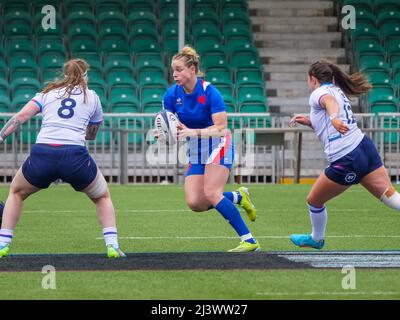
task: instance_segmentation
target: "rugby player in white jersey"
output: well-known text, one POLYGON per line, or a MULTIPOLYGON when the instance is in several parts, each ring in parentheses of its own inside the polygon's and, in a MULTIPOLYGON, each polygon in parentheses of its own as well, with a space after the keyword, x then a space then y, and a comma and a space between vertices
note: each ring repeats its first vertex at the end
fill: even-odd
POLYGON ((307 200, 312 228, 312 234, 294 234, 289 237, 296 246, 320 249, 324 246, 325 231, 327 220, 326 202, 342 193, 352 185, 360 183, 364 187, 373 195, 389 207, 400 211, 400 195, 394 188, 375 146, 370 138, 362 133, 358 127, 352 112, 350 102, 347 96, 356 96, 369 91, 372 87, 361 73, 357 73, 350 75, 341 70, 338 66, 327 61, 317 61, 310 66, 308 74, 308 84, 312 91, 309 102, 311 109, 310 116, 296 115, 291 120, 291 125, 299 124, 311 127, 321 142, 329 165, 319 176, 308 195, 307 200))
POLYGON ((42 189, 48 188, 51 183, 58 179, 68 182, 76 191, 82 191, 94 202, 106 244, 108 258, 117 258, 126 256, 119 247, 117 233, 115 213, 106 181, 85 146, 85 140, 94 140, 103 119, 102 108, 99 98, 95 92, 87 87, 87 73, 89 66, 83 59, 73 59, 66 62, 63 67, 64 78, 59 81, 52 82, 32 99, 6 123, 0 132, 0 141, 4 140, 24 123, 40 112, 43 116, 42 125, 35 144, 33 145, 29 156, 17 172, 11 184, 9 194, 5 204, 0 232, 0 257, 8 256, 14 230, 21 214, 23 202, 30 195, 42 189))

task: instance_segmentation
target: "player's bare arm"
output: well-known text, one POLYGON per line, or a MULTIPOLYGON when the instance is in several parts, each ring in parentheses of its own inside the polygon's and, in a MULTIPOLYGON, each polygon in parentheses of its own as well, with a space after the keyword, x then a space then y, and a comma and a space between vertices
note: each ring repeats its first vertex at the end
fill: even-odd
POLYGON ((39 112, 39 110, 35 102, 31 101, 30 101, 4 125, 0 132, 0 142, 4 140, 10 135, 18 129, 21 125, 22 124, 30 119, 39 112))
POLYGON ((227 133, 227 116, 226 112, 219 112, 212 115, 213 123, 215 123, 211 126, 203 129, 191 129, 187 127, 180 122, 177 127, 178 129, 178 136, 180 140, 186 137, 224 137, 227 133))
POLYGON ((293 127, 296 126, 297 123, 302 125, 307 126, 313 129, 312 124, 309 118, 310 117, 308 117, 304 115, 296 115, 294 116, 293 116, 289 123, 289 126, 293 127))
POLYGON ((88 140, 95 140, 100 126, 100 124, 88 124, 87 128, 86 129, 86 134, 85 139, 88 140))
POLYGON ((339 133, 344 134, 349 130, 348 126, 339 118, 339 105, 334 96, 330 95, 324 95, 321 100, 321 104, 326 110, 330 118, 331 122, 334 127, 339 133))

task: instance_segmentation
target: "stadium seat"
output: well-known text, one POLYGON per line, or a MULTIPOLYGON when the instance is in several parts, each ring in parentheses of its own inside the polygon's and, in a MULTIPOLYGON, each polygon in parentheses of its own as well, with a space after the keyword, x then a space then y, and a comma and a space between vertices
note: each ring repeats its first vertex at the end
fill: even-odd
POLYGON ((380 33, 378 29, 372 24, 366 23, 357 23, 356 28, 357 29, 351 30, 350 31, 351 40, 354 41, 360 39, 379 39, 380 35, 380 33))
POLYGON ((5 14, 3 19, 5 24, 15 23, 17 24, 19 23, 24 24, 31 25, 32 21, 32 19, 31 14, 27 11, 23 11, 17 10, 15 11, 11 11, 5 14))
POLYGON ((13 97, 17 96, 22 95, 26 92, 25 91, 37 92, 41 90, 41 83, 35 78, 23 77, 25 78, 17 78, 12 81, 10 85, 11 92, 13 97))
POLYGON ((28 38, 11 37, 7 37, 6 43, 7 51, 6 49, 7 56, 13 56, 15 53, 23 55, 24 54, 30 55, 34 55, 35 51, 33 45, 32 40, 28 38))
POLYGON ((229 71, 230 67, 224 54, 221 55, 219 54, 210 55, 212 54, 208 55, 204 55, 202 60, 201 61, 201 65, 203 69, 207 72, 209 70, 220 70, 229 71))
POLYGON ((29 14, 30 12, 30 2, 26 1, 11 1, 13 2, 7 1, 3 1, 2 6, 3 12, 3 16, 5 16, 8 14, 18 12, 26 14, 29 14))
POLYGON ((357 52, 359 56, 361 56, 365 53, 371 53, 373 52, 378 53, 383 55, 385 54, 385 50, 378 40, 374 39, 359 39, 355 41, 355 49, 357 52))
POLYGON ((161 52, 161 48, 158 42, 153 40, 147 39, 137 39, 131 43, 130 49, 134 54, 147 53, 159 53, 161 52))
POLYGON ((15 55, 11 57, 9 57, 9 63, 10 73, 11 77, 14 77, 15 73, 18 72, 26 73, 27 74, 38 75, 38 66, 33 57, 25 54, 23 55, 15 55))
POLYGON ((158 42, 159 39, 157 31, 155 27, 156 26, 148 25, 143 25, 143 26, 135 24, 131 26, 130 31, 129 38, 131 42, 136 40, 139 39, 150 39, 151 41, 158 42))
POLYGON ((107 73, 107 83, 109 88, 120 85, 132 86, 137 87, 137 83, 136 82, 133 78, 133 76, 131 72, 116 70, 117 71, 112 71, 107 73))
POLYGON ((81 39, 77 39, 70 42, 70 49, 72 53, 72 54, 87 53, 95 53, 98 51, 98 47, 96 41, 90 38, 79 38, 81 39))
POLYGON ((130 26, 135 25, 143 26, 146 25, 155 26, 157 25, 157 21, 156 17, 153 12, 145 11, 134 11, 128 14, 128 21, 130 26))
POLYGON ((213 39, 219 41, 223 40, 222 39, 222 34, 218 26, 211 24, 201 23, 203 24, 197 24, 192 26, 192 34, 194 41, 198 41, 200 39, 213 39))
POLYGON ((111 53, 109 54, 104 54, 104 69, 105 74, 109 73, 109 72, 118 70, 122 71, 133 72, 133 67, 132 60, 130 54, 126 53, 121 54, 117 53, 111 53))
POLYGON ((373 0, 343 0, 342 2, 342 6, 351 5, 355 7, 357 9, 367 9, 372 11, 374 7, 374 5, 373 0))
POLYGON ((265 86, 265 82, 263 78, 263 74, 261 71, 257 70, 238 70, 236 74, 236 87, 245 86, 260 86, 264 87, 265 86))
POLYGON ((122 11, 106 11, 102 12, 97 12, 99 26, 108 25, 114 24, 124 26, 126 25, 126 18, 122 11))
POLYGON ((112 13, 116 14, 118 13, 122 13, 124 8, 124 2, 119 0, 109 0, 105 1, 101 1, 96 4, 96 9, 97 15, 101 15, 105 13, 112 13))
POLYGON ((166 69, 166 67, 163 61, 163 56, 159 53, 155 53, 153 54, 141 54, 136 56, 135 63, 135 68, 138 73, 140 73, 145 70, 148 71, 160 71, 164 73, 165 73, 166 69))
POLYGON ((211 70, 206 73, 206 80, 215 85, 232 85, 232 79, 230 71, 218 70, 211 70))
POLYGON ((84 23, 77 21, 79 22, 73 22, 69 27, 67 32, 69 41, 73 41, 75 42, 80 40, 78 39, 91 39, 92 41, 96 41, 97 35, 96 27, 93 25, 89 23, 84 23))
POLYGON ((231 40, 240 40, 249 41, 249 42, 253 41, 252 30, 248 26, 229 23, 224 26, 223 33, 225 41, 228 42, 231 40))
POLYGON ((133 11, 146 11, 153 12, 154 9, 152 1, 144 0, 124 0, 125 4, 128 14, 133 11))
POLYGON ((130 52, 129 44, 128 44, 126 39, 122 36, 115 36, 109 39, 103 39, 99 44, 99 48, 100 52, 109 53, 122 53, 129 54, 130 52))
POLYGON ((267 104, 265 96, 264 89, 262 86, 251 86, 253 87, 243 86, 245 87, 241 87, 237 88, 237 97, 239 108, 241 111, 241 107, 245 104, 249 104, 253 105, 258 104, 263 104, 265 107, 267 104))
POLYGON ((154 70, 150 71, 144 70, 146 71, 138 73, 138 83, 140 87, 162 87, 166 89, 168 86, 168 82, 166 81, 165 74, 164 72, 154 70))
POLYGON ((375 14, 371 11, 370 10, 361 8, 361 9, 356 10, 356 19, 357 23, 362 23, 372 25, 375 27, 376 27, 376 18, 375 14))
POLYGON ((383 10, 377 14, 377 25, 380 26, 387 23, 400 23, 400 8, 398 11, 390 10, 383 10))
POLYGON ((258 55, 257 55, 253 53, 251 53, 247 54, 235 55, 231 57, 231 61, 230 63, 231 67, 235 68, 238 70, 258 70, 262 71, 262 65, 259 59, 258 55))
POLYGON ((163 97, 165 93, 165 89, 163 88, 152 88, 146 87, 141 89, 140 93, 140 97, 142 110, 149 110, 149 108, 158 107, 158 109, 162 109, 162 103, 163 97))
POLYGON ((388 23, 384 23, 384 24, 380 26, 381 38, 384 42, 385 42, 396 39, 400 39, 400 22, 398 23, 390 22, 388 23))
POLYGON ((36 45, 38 57, 40 57, 43 55, 50 55, 50 54, 63 56, 66 57, 67 53, 64 43, 62 38, 53 37, 51 38, 46 37, 42 37, 37 39, 36 45))
POLYGON ((385 60, 384 56, 383 55, 379 55, 373 54, 372 55, 364 54, 363 56, 359 58, 359 69, 365 72, 368 70, 381 70, 383 69, 388 70, 390 69, 388 64, 385 60))
POLYGON ((219 18, 214 8, 206 7, 201 7, 197 8, 192 8, 191 20, 192 24, 209 24, 214 25, 218 27, 220 23, 219 22, 219 18))
MULTIPOLYGON (((12 36, 22 36, 28 38, 32 36, 32 26, 29 24, 25 24, 15 21, 12 22, 4 26, 4 32, 5 36, 9 37, 12 36)), ((42 29, 44 28, 39 28, 42 29)))
POLYGON ((252 42, 248 41, 238 40, 232 40, 228 42, 227 42, 225 46, 225 51, 227 56, 231 57, 232 60, 235 56, 251 55, 250 54, 254 56, 258 56, 258 51, 257 49, 252 42))
POLYGON ((221 40, 215 39, 204 39, 200 38, 195 42, 195 46, 196 50, 199 54, 204 56, 203 58, 206 56, 216 54, 221 55, 225 55, 224 49, 221 40))
POLYGON ((400 3, 396 0, 375 0, 375 9, 376 11, 387 10, 400 10, 400 3))
POLYGON ((117 107, 129 107, 136 110, 136 113, 139 109, 139 102, 137 98, 136 88, 132 86, 115 86, 110 89, 110 100, 109 98, 110 109, 112 112, 116 112, 115 109, 117 107))
POLYGON ((367 77, 369 81, 372 85, 386 85, 390 83, 390 77, 389 72, 385 70, 381 70, 375 71, 372 70, 367 73, 367 77))
POLYGON ((222 23, 224 26, 228 24, 243 27, 250 27, 251 23, 250 19, 246 11, 236 9, 236 8, 229 7, 222 11, 222 23))
POLYGON ((90 13, 94 13, 94 1, 90 0, 81 0, 83 1, 77 0, 65 0, 63 1, 64 5, 64 12, 68 15, 72 12, 82 11, 86 11, 90 13))
POLYGON ((101 72, 103 71, 103 67, 101 61, 101 57, 99 53, 95 52, 78 52, 72 54, 71 58, 79 58, 84 60, 89 64, 89 68, 91 69, 95 69, 101 72))

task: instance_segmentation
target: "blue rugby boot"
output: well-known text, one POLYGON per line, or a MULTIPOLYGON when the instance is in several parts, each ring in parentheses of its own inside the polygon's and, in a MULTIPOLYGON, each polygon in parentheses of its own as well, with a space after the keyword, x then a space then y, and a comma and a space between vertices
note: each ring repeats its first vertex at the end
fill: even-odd
POLYGON ((310 234, 293 234, 290 236, 290 240, 297 246, 302 247, 307 247, 317 249, 322 249, 324 245, 324 240, 314 241, 311 236, 310 234))

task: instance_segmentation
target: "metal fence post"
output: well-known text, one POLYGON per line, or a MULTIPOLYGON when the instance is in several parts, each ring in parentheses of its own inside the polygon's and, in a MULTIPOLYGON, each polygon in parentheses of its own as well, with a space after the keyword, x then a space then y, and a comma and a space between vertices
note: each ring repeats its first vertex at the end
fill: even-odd
POLYGON ((302 133, 301 131, 297 131, 295 134, 295 163, 294 170, 295 168, 294 175, 294 183, 297 184, 300 182, 301 161, 302 138, 302 133))
POLYGON ((120 183, 124 185, 128 183, 128 172, 127 174, 128 168, 128 131, 126 130, 120 130, 120 183))

